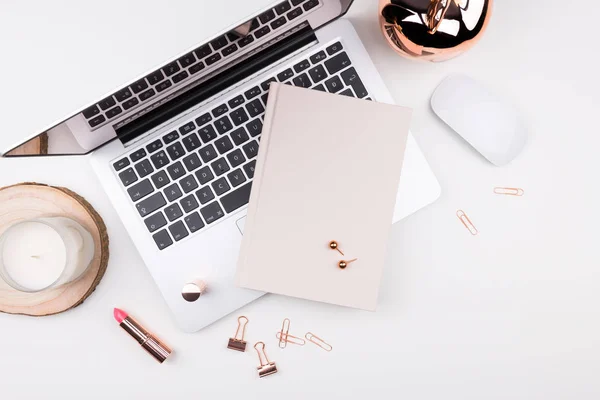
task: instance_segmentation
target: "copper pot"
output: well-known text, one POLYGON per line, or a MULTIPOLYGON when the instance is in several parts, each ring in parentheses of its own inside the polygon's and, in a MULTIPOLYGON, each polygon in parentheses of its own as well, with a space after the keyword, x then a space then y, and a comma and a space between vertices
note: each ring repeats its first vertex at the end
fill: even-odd
POLYGON ((491 14, 493 0, 380 0, 379 20, 382 31, 388 43, 396 52, 408 58, 435 62, 448 60, 471 48, 481 37, 488 25, 491 14))

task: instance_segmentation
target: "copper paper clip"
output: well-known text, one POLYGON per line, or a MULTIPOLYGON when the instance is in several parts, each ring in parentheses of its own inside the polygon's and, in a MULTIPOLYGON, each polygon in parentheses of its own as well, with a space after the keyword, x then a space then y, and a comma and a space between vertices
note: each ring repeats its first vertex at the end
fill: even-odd
POLYGON ((289 332, 291 321, 287 318, 286 317, 283 321, 282 327, 280 332, 279 343, 279 348, 284 349, 287 345, 287 339, 289 332))
POLYGON ((266 354, 265 350, 265 346, 264 342, 257 342, 254 346, 258 354, 260 364, 257 368, 258 372, 260 378, 276 373, 277 373, 277 368, 275 362, 269 360, 266 354))
POLYGON ((478 234, 478 230, 470 220, 466 214, 462 210, 458 210, 456 214, 459 219, 472 235, 476 235, 478 234))
POLYGON ((523 196, 524 192, 524 190, 520 188, 511 188, 499 187, 495 187, 494 189, 494 193, 503 195, 522 196, 523 196))
POLYGON ((277 339, 282 340, 282 339, 288 343, 294 344, 302 346, 307 342, 303 339, 289 334, 282 335, 281 332, 277 332, 276 337, 277 339))
POLYGON ((234 337, 229 339, 228 343, 227 348, 238 351, 245 352, 246 346, 247 343, 243 340, 244 338, 246 326, 249 321, 247 317, 241 315, 238 319, 238 327, 234 337), (240 334, 240 329, 241 331, 241 337, 240 334))
POLYGON ((332 351, 333 347, 327 343, 317 336, 311 333, 312 332, 307 332, 305 336, 306 339, 320 347, 325 350, 329 352, 332 351))

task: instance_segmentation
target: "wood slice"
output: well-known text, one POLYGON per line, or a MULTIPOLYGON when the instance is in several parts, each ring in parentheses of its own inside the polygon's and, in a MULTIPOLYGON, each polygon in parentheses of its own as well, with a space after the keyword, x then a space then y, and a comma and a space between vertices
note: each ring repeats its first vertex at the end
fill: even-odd
POLYGON ((95 243, 95 255, 89 268, 80 279, 57 288, 36 293, 29 293, 19 292, 0 279, 0 312, 36 316, 42 316, 56 314, 78 306, 93 292, 105 273, 108 264, 109 254, 109 240, 105 224, 100 216, 84 198, 66 188, 49 186, 35 183, 22 183, 16 185, 0 188, 0 235, 16 222, 32 218, 49 217, 66 217, 75 220, 91 233, 95 243))

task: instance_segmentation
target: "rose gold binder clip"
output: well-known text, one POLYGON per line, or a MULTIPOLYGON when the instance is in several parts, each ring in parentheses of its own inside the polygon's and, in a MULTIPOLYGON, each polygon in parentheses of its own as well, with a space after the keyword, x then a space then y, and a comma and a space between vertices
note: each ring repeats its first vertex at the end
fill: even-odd
POLYGON ((332 351, 333 347, 317 336, 310 332, 306 333, 305 338, 309 341, 315 344, 325 350, 329 352, 332 351))
POLYGON ((247 342, 243 340, 244 338, 246 326, 249 321, 247 317, 241 315, 238 319, 238 327, 234 337, 229 339, 228 343, 227 348, 238 351, 245 352, 247 342), (240 329, 241 331, 241 337, 240 334, 240 329))
POLYGON ((499 187, 495 187, 494 189, 494 193, 503 195, 522 196, 523 196, 524 192, 524 190, 520 188, 511 188, 499 187))
POLYGON ((468 217, 462 210, 458 210, 456 214, 459 219, 472 235, 476 235, 479 233, 477 229, 468 217))
POLYGON ((266 354, 265 350, 265 346, 264 342, 257 342, 254 346, 258 354, 260 364, 257 368, 258 372, 260 378, 273 374, 277 373, 277 368, 275 362, 269 360, 266 354))
POLYGON ((279 341, 279 347, 282 349, 286 347, 288 342, 290 343, 302 346, 305 344, 305 340, 294 336, 289 334, 290 325, 290 321, 288 318, 284 318, 282 326, 281 331, 277 332, 276 336, 279 341))

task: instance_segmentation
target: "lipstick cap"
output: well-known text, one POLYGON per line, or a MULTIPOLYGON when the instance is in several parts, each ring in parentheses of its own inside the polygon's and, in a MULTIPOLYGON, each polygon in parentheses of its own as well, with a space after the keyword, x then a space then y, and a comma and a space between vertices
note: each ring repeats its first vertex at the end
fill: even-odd
POLYGON ((149 353, 158 361, 162 364, 172 352, 172 350, 158 339, 151 336, 142 344, 143 348, 149 353))

